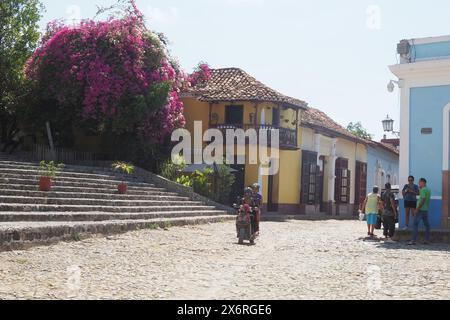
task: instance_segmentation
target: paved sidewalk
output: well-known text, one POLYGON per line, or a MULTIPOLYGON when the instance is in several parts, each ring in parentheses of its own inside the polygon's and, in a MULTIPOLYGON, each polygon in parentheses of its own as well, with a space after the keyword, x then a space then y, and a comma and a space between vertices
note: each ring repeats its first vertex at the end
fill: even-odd
POLYGON ((167 231, 159 230, 145 230, 107 238, 95 238, 73 243, 60 243, 52 246, 33 248, 27 251, 0 253, 0 299, 185 299, 450 299, 450 245, 440 245, 409 247, 403 244, 387 244, 359 240, 366 228, 363 223, 356 221, 290 221, 286 222, 266 222, 262 224, 262 234, 256 246, 237 246, 233 222, 191 227, 172 228, 167 231))

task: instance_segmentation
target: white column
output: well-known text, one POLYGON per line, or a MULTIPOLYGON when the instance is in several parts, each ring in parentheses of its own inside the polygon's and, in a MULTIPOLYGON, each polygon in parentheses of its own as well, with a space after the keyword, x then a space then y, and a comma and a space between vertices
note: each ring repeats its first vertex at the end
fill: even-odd
MULTIPOLYGON (((410 154, 409 146, 410 146, 409 136, 410 124, 410 88, 408 84, 400 86, 400 96, 401 112, 400 133, 400 159, 399 157, 400 165, 400 169, 399 184, 406 183, 407 179, 410 174, 409 160, 410 154)), ((401 192, 398 197, 403 198, 401 192)))
POLYGON ((315 151, 317 154, 317 165, 319 165, 320 157, 321 142, 321 138, 320 134, 315 134, 314 138, 315 146, 315 151))
MULTIPOLYGON (((261 192, 263 192, 264 188, 263 183, 263 174, 262 174, 264 169, 263 168, 261 163, 259 168, 258 175, 258 184, 259 184, 261 188, 261 192)), ((262 107, 261 110, 261 118, 260 123, 261 125, 265 125, 266 119, 265 107, 262 107)))
POLYGON ((334 202, 335 191, 336 169, 336 159, 337 161, 336 148, 337 140, 333 138, 330 156, 330 170, 328 180, 329 180, 328 185, 328 201, 334 202))
POLYGON ((450 135, 450 125, 449 121, 450 111, 450 104, 449 104, 445 106, 443 113, 443 130, 444 134, 443 139, 443 171, 447 171, 450 170, 450 161, 449 157, 450 149, 450 143, 449 139, 450 135))
POLYGON ((265 125, 266 123, 266 116, 265 109, 263 106, 261 113, 261 119, 260 123, 261 125, 265 125))

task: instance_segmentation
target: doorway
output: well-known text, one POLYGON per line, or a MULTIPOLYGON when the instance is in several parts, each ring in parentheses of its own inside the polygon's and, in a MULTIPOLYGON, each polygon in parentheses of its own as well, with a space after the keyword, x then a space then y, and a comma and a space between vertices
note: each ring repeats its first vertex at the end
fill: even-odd
POLYGON ((233 125, 238 127, 242 127, 243 126, 244 118, 244 107, 241 105, 229 105, 231 106, 226 106, 225 115, 225 120, 227 125, 233 125))
POLYGON ((243 196, 245 188, 245 165, 231 165, 229 166, 233 169, 237 171, 235 172, 234 173, 235 179, 230 196, 230 204, 232 204, 236 202, 238 198, 240 198, 243 196))
POLYGON ((325 156, 320 156, 319 159, 319 167, 318 186, 319 190, 318 194, 319 200, 320 212, 325 212, 324 198, 325 172, 325 156))
POLYGON ((281 114, 280 113, 280 109, 278 108, 273 108, 272 117, 272 125, 275 127, 279 127, 280 125, 280 118, 281 114))

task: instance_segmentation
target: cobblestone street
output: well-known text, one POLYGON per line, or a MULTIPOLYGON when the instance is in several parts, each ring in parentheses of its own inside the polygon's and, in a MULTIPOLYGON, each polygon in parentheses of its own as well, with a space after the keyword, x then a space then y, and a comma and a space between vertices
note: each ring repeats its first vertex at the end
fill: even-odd
POLYGON ((236 244, 234 223, 226 223, 161 230, 145 230, 107 238, 94 238, 79 242, 61 243, 52 246, 33 248, 27 251, 0 253, 0 299, 222 299, 424 299, 450 299, 450 245, 440 245, 409 247, 404 244, 385 244, 377 242, 365 242, 359 239, 365 235, 365 224, 353 221, 329 221, 323 222, 292 221, 288 222, 267 222, 262 224, 262 235, 256 246, 240 246, 236 244))

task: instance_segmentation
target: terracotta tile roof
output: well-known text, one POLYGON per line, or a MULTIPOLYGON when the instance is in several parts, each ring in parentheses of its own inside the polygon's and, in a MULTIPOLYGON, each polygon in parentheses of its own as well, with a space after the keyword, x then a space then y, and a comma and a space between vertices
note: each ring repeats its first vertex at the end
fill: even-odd
POLYGON ((381 140, 381 143, 384 143, 392 145, 395 147, 400 146, 400 140, 399 138, 396 138, 392 139, 385 139, 381 140))
POLYGON ((312 128, 321 130, 329 133, 335 135, 347 138, 356 141, 360 143, 368 144, 369 141, 358 137, 336 122, 323 112, 320 110, 313 108, 310 108, 302 113, 302 125, 312 128))
POLYGON ((211 102, 230 101, 243 101, 266 102, 283 103, 296 108, 307 108, 307 103, 303 101, 290 97, 284 95, 258 81, 244 71, 238 68, 227 68, 223 69, 212 69, 212 79, 206 83, 200 84, 187 90, 182 96, 195 96, 201 101, 211 102))

